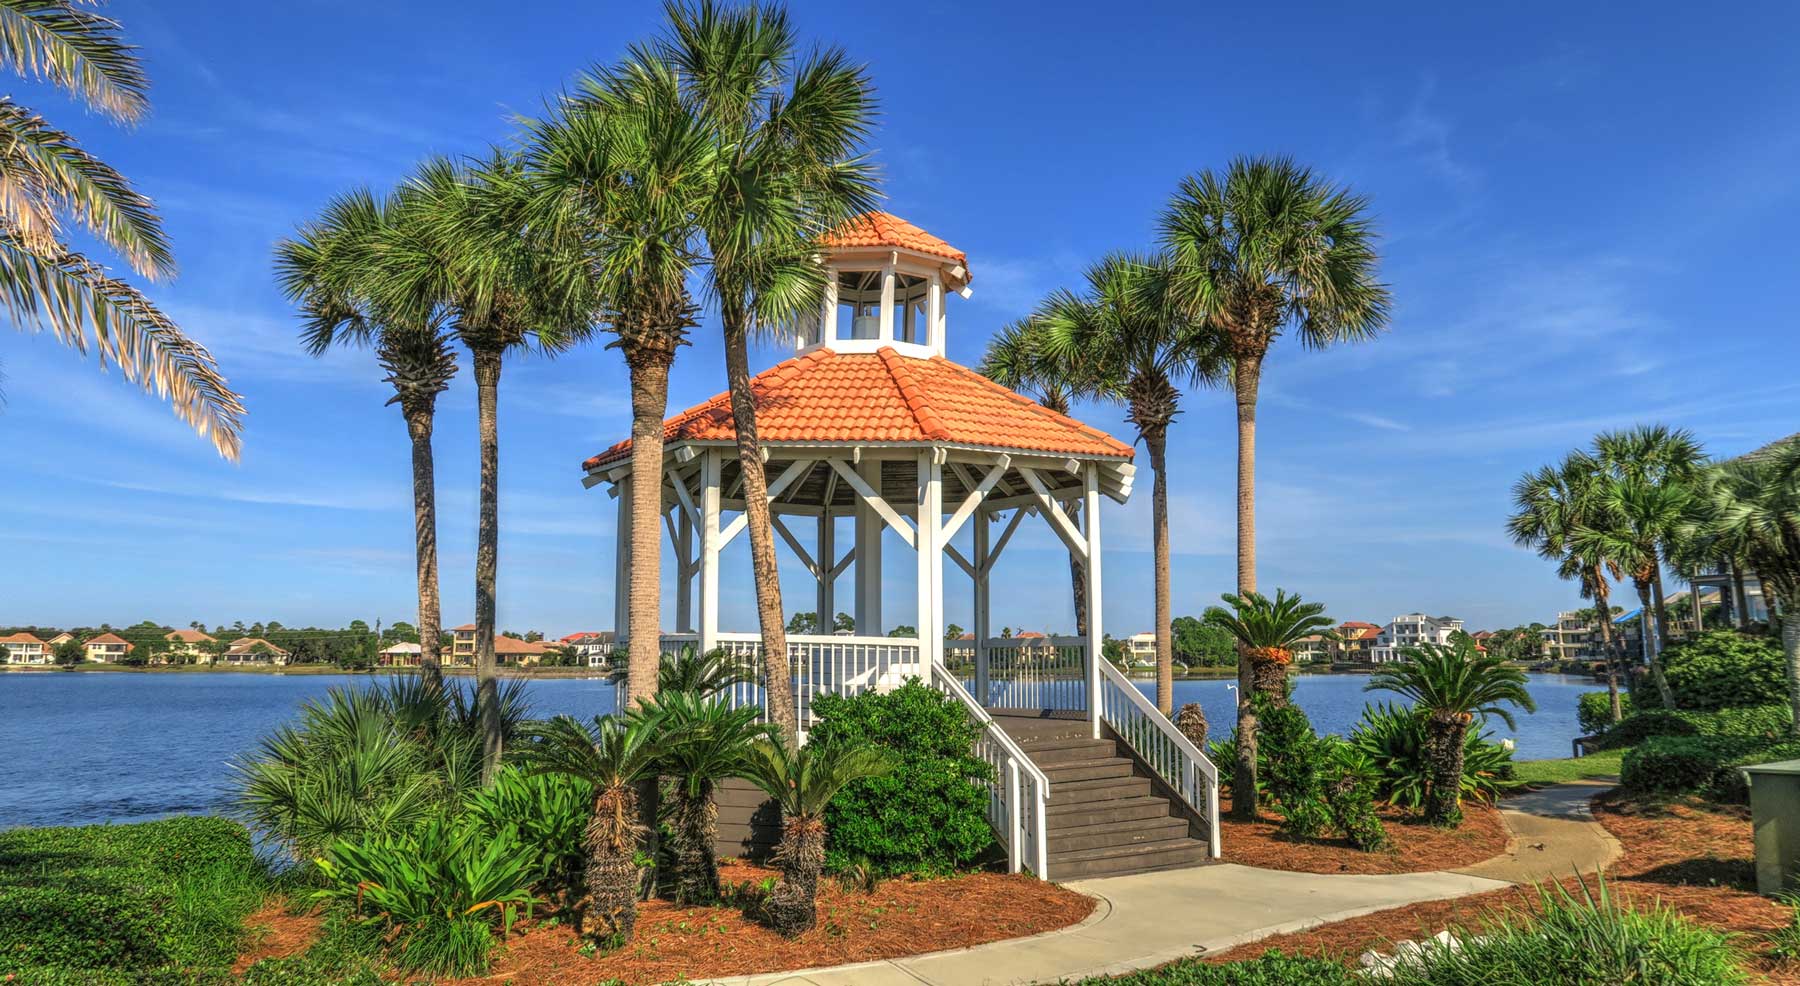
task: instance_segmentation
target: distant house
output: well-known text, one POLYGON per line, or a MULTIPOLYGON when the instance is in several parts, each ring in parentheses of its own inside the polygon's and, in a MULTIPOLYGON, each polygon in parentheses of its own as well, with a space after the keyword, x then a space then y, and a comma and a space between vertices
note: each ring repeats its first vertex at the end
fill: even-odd
POLYGON ((262 638, 244 637, 233 641, 222 656, 223 663, 243 665, 264 665, 279 666, 287 664, 291 656, 290 652, 272 644, 262 638))
POLYGON ((1592 610, 1559 612, 1554 625, 1546 627, 1540 632, 1543 642, 1544 655, 1547 659, 1561 661, 1596 661, 1606 659, 1600 647, 1597 624, 1592 610))
POLYGON ((611 655, 615 647, 615 635, 611 632, 586 632, 567 635, 561 638, 561 643, 572 649, 580 663, 594 668, 605 667, 610 664, 611 655))
POLYGON ((535 665, 541 662, 551 646, 542 641, 530 641, 504 634, 497 634, 495 640, 495 657, 497 665, 518 667, 535 665))
POLYGON ((379 651, 379 663, 384 666, 409 667, 418 667, 422 660, 422 644, 402 641, 391 644, 379 651))
POLYGON ((1372 650, 1380 638, 1382 631, 1381 626, 1361 621, 1346 621, 1337 628, 1338 638, 1333 649, 1333 659, 1349 663, 1365 663, 1373 661, 1372 650))
POLYGON ((0 657, 4 657, 4 663, 15 665, 46 665, 54 663, 53 646, 29 633, 19 632, 0 638, 0 657))
POLYGON ((112 633, 108 632, 90 638, 83 644, 86 660, 98 663, 117 663, 135 649, 134 645, 112 633))
POLYGON ((213 655, 202 645, 214 643, 217 639, 202 631, 193 629, 173 630, 164 635, 164 639, 170 642, 171 646, 155 659, 158 663, 176 664, 181 663, 209 664, 213 662, 213 655))
POLYGON ((66 632, 60 632, 46 642, 52 650, 66 642, 78 639, 73 634, 66 632))
POLYGON ((1143 631, 1131 635, 1125 639, 1131 665, 1153 665, 1156 661, 1156 635, 1154 631, 1143 631))
POLYGON ((1413 613, 1400 615, 1382 628, 1377 639, 1370 648, 1370 659, 1375 663, 1386 663, 1404 660, 1403 649, 1426 644, 1448 644, 1452 634, 1464 629, 1463 621, 1452 617, 1433 617, 1423 613, 1413 613))
POLYGON ((473 666, 476 658, 476 624, 469 623, 454 628, 449 632, 451 643, 447 664, 451 666, 473 666))

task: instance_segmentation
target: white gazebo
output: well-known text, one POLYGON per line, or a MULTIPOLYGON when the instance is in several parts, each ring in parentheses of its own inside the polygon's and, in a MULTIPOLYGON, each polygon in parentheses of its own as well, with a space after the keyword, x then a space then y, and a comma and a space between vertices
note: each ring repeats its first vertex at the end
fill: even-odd
MULTIPOLYGON (((1100 655, 1103 641, 1102 503, 1126 501, 1133 485, 1132 447, 1066 416, 1057 414, 945 358, 946 295, 969 293, 970 272, 964 252, 894 215, 868 214, 830 238, 826 260, 830 274, 823 310, 799 335, 796 355, 752 380, 774 530, 812 577, 811 596, 821 629, 831 627, 843 592, 852 600, 855 634, 788 635, 790 665, 804 729, 814 695, 892 688, 912 675, 959 696, 984 723, 994 709, 1085 720, 1094 739, 1110 727, 1201 811, 1217 791, 1210 764, 1100 655), (1086 637, 999 638, 989 623, 995 566, 1027 517, 1047 525, 1086 574, 1086 637), (916 637, 886 637, 895 620, 882 612, 882 551, 887 530, 916 558, 916 637), (945 662, 945 577, 961 574, 972 592, 973 667, 952 667, 945 662)), ((666 420, 662 509, 673 557, 676 632, 663 634, 665 652, 689 643, 762 661, 760 635, 719 627, 720 552, 744 533, 745 521, 729 395, 721 394, 666 420)), ((989 729, 984 753, 1001 774, 994 798, 995 820, 1018 861, 1043 874, 1045 777, 1000 729, 989 729)), ((619 531, 628 528, 630 443, 626 440, 583 462, 587 486, 606 485, 618 501, 619 531)), ((616 586, 629 584, 629 538, 617 538, 616 586)), ((742 686, 732 700, 763 705, 761 686, 742 686)), ((614 624, 624 636, 627 593, 618 591, 614 624)), ((807 588, 783 582, 784 595, 795 598, 807 588)))

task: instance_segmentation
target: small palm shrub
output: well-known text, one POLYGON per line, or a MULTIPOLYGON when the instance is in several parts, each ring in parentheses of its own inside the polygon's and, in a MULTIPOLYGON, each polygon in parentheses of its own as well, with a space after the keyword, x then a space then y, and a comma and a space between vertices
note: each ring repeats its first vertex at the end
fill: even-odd
POLYGON ((847 783, 827 809, 826 818, 831 834, 827 847, 827 867, 835 870, 862 859, 883 873, 943 873, 966 867, 987 852, 995 840, 987 819, 988 796, 983 785, 993 777, 992 767, 972 753, 981 728, 955 699, 912 679, 888 694, 867 693, 851 698, 821 695, 812 706, 819 719, 809 735, 809 742, 871 745, 887 753, 891 771, 847 783))
POLYGON ((586 830, 593 813, 594 789, 591 781, 562 774, 529 774, 514 765, 499 771, 492 785, 475 793, 467 802, 466 813, 484 840, 500 840, 509 828, 516 831, 522 849, 538 854, 538 869, 544 874, 537 888, 541 896, 556 902, 560 910, 574 910, 585 894, 586 830))
POLYGON ((1333 621, 1324 614, 1324 604, 1304 602, 1298 594, 1291 596, 1279 588, 1274 600, 1253 591, 1242 595, 1225 594, 1220 597, 1230 608, 1209 607, 1203 615, 1204 622, 1228 632, 1252 662, 1255 690, 1277 704, 1284 703, 1289 692, 1286 670, 1293 659, 1293 650, 1305 637, 1332 633, 1333 621))
POLYGON ((718 896, 720 890, 716 850, 718 812, 713 790, 720 779, 743 774, 752 742, 770 735, 769 727, 756 722, 760 710, 753 706, 735 709, 695 691, 667 691, 644 703, 640 713, 656 723, 658 750, 656 768, 666 780, 673 849, 674 895, 678 903, 710 902, 718 896))
POLYGON ((533 902, 531 888, 543 875, 541 853, 521 843, 517 829, 509 825, 495 833, 476 822, 439 816, 405 834, 368 836, 359 841, 340 840, 317 863, 326 885, 313 895, 316 900, 345 905, 352 914, 379 928, 394 958, 403 968, 450 975, 471 975, 485 970, 494 927, 509 931, 520 910, 533 902))
MULTIPOLYGON (((1384 702, 1366 705, 1347 742, 1367 758, 1372 770, 1376 795, 1388 803, 1408 811, 1423 811, 1431 766, 1426 754, 1427 740, 1425 719, 1408 707, 1384 702)), ((1518 785, 1513 779, 1512 753, 1503 746, 1472 730, 1465 734, 1461 798, 1490 802, 1518 785)))

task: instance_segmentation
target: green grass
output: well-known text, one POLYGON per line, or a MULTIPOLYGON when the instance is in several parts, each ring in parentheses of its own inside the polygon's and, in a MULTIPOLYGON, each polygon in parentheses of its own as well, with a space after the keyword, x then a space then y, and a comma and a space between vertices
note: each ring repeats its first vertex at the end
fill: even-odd
POLYGON ((1581 758, 1519 761, 1514 763, 1515 777, 1528 786, 1534 787, 1592 779, 1614 779, 1620 774, 1623 749, 1597 752, 1581 758))

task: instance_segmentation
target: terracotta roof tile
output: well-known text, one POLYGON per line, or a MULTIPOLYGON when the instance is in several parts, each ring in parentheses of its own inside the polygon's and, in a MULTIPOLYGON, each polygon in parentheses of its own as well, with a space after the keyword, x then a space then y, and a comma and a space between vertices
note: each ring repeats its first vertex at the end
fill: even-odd
POLYGON ((41 644, 46 642, 29 633, 21 631, 5 637, 0 637, 0 643, 8 643, 25 644, 36 643, 41 644))
POLYGON ((195 643, 214 640, 214 638, 202 631, 191 629, 173 630, 165 635, 165 639, 178 642, 195 643))
MULTIPOLYGON (((943 443, 1055 454, 1132 458, 1131 447, 1092 427, 1047 409, 969 369, 941 357, 909 358, 886 346, 877 353, 839 353, 823 348, 776 365, 751 379, 759 430, 763 442, 900 443, 943 443)), ((736 440, 728 394, 722 393, 665 420, 665 442, 730 442, 736 440)), ((627 458, 631 443, 627 439, 584 461, 585 470, 627 458)))
POLYGON ((967 258, 964 252, 915 225, 889 213, 881 211, 872 211, 856 218, 822 239, 826 247, 888 247, 910 250, 951 260, 967 268, 967 258))
POLYGON ((134 645, 113 633, 108 632, 87 639, 84 643, 88 645, 97 644, 126 644, 128 649, 134 649, 134 645))

